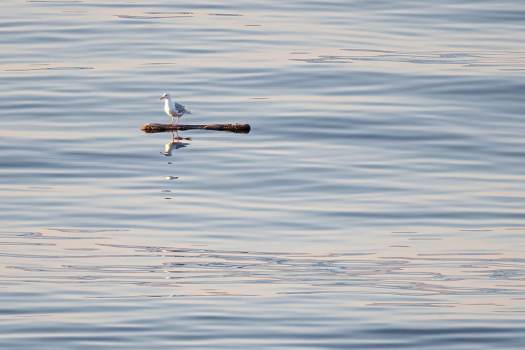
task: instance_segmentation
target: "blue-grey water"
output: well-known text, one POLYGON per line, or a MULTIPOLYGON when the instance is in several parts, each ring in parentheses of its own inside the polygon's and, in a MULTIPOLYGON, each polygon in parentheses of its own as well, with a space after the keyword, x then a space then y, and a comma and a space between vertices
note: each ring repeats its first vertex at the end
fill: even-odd
POLYGON ((525 6, 522 0, 368 1, 218 1, 2 0, 0 8, 0 349, 524 349, 525 341, 525 6), (167 121, 159 96, 167 91, 194 112, 183 121, 194 123, 248 122, 253 128, 249 135, 203 131, 185 131, 175 145, 170 134, 143 134, 141 124, 167 121))

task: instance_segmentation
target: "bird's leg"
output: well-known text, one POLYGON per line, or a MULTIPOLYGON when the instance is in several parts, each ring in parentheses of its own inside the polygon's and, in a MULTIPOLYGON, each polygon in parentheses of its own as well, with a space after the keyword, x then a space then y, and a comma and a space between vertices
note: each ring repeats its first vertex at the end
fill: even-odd
POLYGON ((174 118, 175 117, 171 116, 171 125, 174 126, 174 118))

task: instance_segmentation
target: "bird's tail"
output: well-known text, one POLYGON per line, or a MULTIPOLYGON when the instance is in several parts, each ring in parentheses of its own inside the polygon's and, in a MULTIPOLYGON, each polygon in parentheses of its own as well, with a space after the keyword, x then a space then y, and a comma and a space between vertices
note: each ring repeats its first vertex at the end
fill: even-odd
POLYGON ((192 114, 192 111, 190 110, 185 110, 185 113, 188 114, 192 114))

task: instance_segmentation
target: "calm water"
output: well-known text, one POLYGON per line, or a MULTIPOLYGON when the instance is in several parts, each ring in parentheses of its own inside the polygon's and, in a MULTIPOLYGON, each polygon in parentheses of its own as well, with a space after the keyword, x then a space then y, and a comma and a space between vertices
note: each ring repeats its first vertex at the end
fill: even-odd
POLYGON ((176 349, 524 349, 525 341, 525 7, 522 1, 443 1, 438 4, 415 1, 231 1, 227 2, 70 0, 2 0, 0 12, 0 349, 176 349), (253 126, 250 135, 195 131, 182 133, 185 138, 166 152, 172 134, 144 135, 139 129, 143 123, 167 121, 159 96, 167 91, 194 111, 187 120, 196 123, 243 122, 253 126))

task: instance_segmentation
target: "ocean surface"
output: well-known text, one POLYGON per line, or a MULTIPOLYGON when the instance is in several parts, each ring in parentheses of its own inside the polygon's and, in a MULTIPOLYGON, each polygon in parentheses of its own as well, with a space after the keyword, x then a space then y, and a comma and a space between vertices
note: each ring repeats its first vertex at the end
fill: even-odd
POLYGON ((312 1, 4 0, 0 1, 0 349, 88 349, 525 349, 525 4, 522 0, 366 1, 312 1), (139 129, 144 123, 169 121, 158 98, 166 91, 194 112, 181 120, 186 123, 250 123, 250 134, 204 131, 146 134, 139 129))

